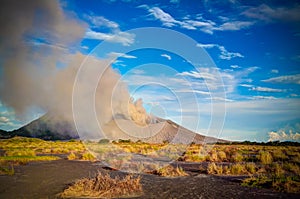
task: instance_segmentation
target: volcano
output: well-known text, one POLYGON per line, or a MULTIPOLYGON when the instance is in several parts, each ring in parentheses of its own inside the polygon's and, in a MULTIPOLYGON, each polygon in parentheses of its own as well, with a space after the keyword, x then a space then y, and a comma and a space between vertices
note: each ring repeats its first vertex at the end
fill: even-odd
MULTIPOLYGON (((198 144, 222 142, 228 142, 228 141, 212 137, 201 135, 179 125, 173 121, 160 118, 155 118, 155 121, 143 126, 136 125, 131 120, 118 118, 119 119, 113 119, 102 127, 102 137, 98 137, 98 139, 106 138, 110 140, 125 140, 138 141, 138 140, 149 143, 164 143, 162 142, 179 143, 188 144, 193 142, 198 144)), ((75 124, 53 116, 49 114, 45 114, 45 115, 16 130, 2 134, 11 136, 19 136, 40 138, 46 140, 65 140, 81 138, 82 139, 88 139, 78 134, 75 125, 75 124)))

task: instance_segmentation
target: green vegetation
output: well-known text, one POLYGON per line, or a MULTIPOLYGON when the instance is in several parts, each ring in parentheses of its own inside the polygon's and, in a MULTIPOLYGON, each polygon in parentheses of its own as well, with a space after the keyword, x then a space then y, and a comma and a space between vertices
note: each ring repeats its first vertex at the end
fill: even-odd
POLYGON ((51 161, 61 159, 55 154, 71 154, 67 157, 70 159, 73 155, 73 159, 77 159, 77 156, 74 154, 78 154, 78 160, 82 157, 81 159, 86 160, 92 160, 93 158, 87 153, 84 145, 80 141, 72 140, 67 142, 63 141, 46 141, 39 139, 35 138, 16 137, 9 139, 4 139, 0 140, 0 148, 3 152, 0 157, 0 174, 14 175, 14 166, 26 164, 33 161, 51 161))
POLYGON ((82 198, 82 197, 86 198, 90 197, 97 198, 114 198, 135 196, 143 194, 142 187, 140 181, 140 177, 133 177, 132 175, 128 175, 122 179, 118 177, 112 178, 107 174, 98 173, 98 175, 94 178, 87 178, 81 179, 77 181, 66 189, 60 195, 60 197, 65 198, 74 198, 78 197, 82 198))

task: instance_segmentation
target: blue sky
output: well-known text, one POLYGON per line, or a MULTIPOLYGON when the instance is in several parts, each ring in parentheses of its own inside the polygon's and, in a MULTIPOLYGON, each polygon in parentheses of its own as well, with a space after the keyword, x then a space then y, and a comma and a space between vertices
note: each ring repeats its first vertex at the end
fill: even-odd
MULTIPOLYGON (((206 134, 232 140, 266 141, 270 139, 293 140, 299 141, 300 137, 300 66, 300 4, 296 1, 240 1, 236 0, 220 1, 200 0, 142 1, 136 0, 108 1, 93 0, 79 1, 59 1, 63 11, 73 13, 73 16, 87 24, 84 35, 77 46, 69 46, 69 52, 74 53, 78 51, 86 55, 90 53, 100 58, 116 57, 112 67, 121 73, 123 80, 127 83, 132 96, 136 98, 143 98, 144 105, 149 112, 175 121, 202 134, 206 134), (207 62, 196 63, 168 49, 138 49, 139 35, 127 30, 146 27, 165 28, 179 32, 191 38, 195 43, 194 47, 185 49, 187 54, 204 50, 209 54, 201 56, 201 59, 211 59, 207 66, 207 62), (104 50, 99 44, 104 43, 113 46, 104 50), (127 49, 136 46, 137 50, 121 54, 127 49)), ((2 102, 1 107, 0 128, 8 130, 18 127, 25 122, 18 121, 13 114, 13 109, 5 106, 2 102)), ((156 42, 165 43, 158 33, 152 36, 156 42)), ((174 46, 184 46, 183 41, 174 41, 174 46)), ((36 42, 42 42, 36 38, 36 42)))

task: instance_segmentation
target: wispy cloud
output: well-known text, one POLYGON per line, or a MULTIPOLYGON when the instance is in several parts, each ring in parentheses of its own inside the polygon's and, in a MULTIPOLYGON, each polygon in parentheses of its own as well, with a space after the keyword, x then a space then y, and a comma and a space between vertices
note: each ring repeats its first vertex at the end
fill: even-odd
POLYGON ((190 17, 184 17, 183 21, 175 18, 170 14, 158 7, 152 7, 152 8, 146 5, 142 5, 137 7, 147 9, 151 16, 152 16, 156 19, 162 22, 163 26, 170 27, 178 26, 184 29, 193 30, 199 30, 205 33, 209 34, 213 34, 214 31, 235 31, 247 28, 253 25, 256 22, 248 21, 226 21, 225 23, 217 24, 216 22, 209 20, 205 19, 202 17, 195 17, 195 20, 190 19, 190 17))
POLYGON ((161 54, 161 56, 167 58, 169 60, 173 59, 172 58, 170 55, 166 54, 161 54))
POLYGON ((162 22, 164 26, 168 27, 172 27, 176 25, 177 24, 181 24, 181 22, 176 20, 169 14, 165 12, 161 9, 157 7, 153 7, 148 10, 151 14, 152 15, 157 19, 158 19, 162 22))
POLYGON ((130 71, 132 72, 132 73, 136 75, 140 75, 145 74, 145 71, 143 70, 135 69, 130 71))
POLYGON ((253 72, 259 68, 257 67, 252 67, 246 68, 242 70, 236 71, 227 71, 215 68, 205 68, 201 67, 196 71, 185 71, 177 74, 177 76, 181 76, 188 77, 192 78, 191 82, 197 90, 203 91, 207 91, 207 89, 211 92, 219 92, 221 93, 225 91, 226 94, 230 94, 234 92, 236 89, 236 87, 245 82, 245 78, 247 78, 249 74, 253 72))
POLYGON ((234 69, 242 68, 240 66, 236 65, 231 65, 230 67, 234 69))
POLYGON ((278 69, 272 69, 271 72, 272 73, 276 74, 280 72, 279 71, 278 69))
POLYGON ((207 91, 196 90, 190 89, 179 89, 181 90, 176 90, 176 92, 185 93, 194 93, 204 95, 211 95, 211 93, 207 91))
POLYGON ((296 74, 294 75, 290 75, 280 76, 276 77, 263 80, 261 81, 266 82, 273 83, 290 84, 300 84, 300 74, 296 74))
POLYGON ((113 58, 118 57, 120 57, 128 59, 134 59, 138 58, 135 56, 122 53, 114 52, 110 52, 108 55, 108 57, 115 57, 113 58))
POLYGON ((247 28, 253 25, 256 22, 244 21, 231 21, 233 22, 228 22, 224 23, 218 27, 215 28, 215 30, 226 31, 235 31, 247 28))
POLYGON ((130 33, 125 32, 121 32, 121 31, 114 34, 110 33, 107 33, 97 32, 90 29, 90 30, 87 31, 85 35, 85 38, 90 39, 103 40, 114 43, 120 43, 125 46, 129 46, 129 45, 134 43, 134 41, 135 35, 134 35, 130 33))
POLYGON ((242 14, 247 17, 267 22, 271 22, 279 20, 288 21, 300 21, 300 5, 299 5, 292 7, 279 7, 273 8, 265 4, 263 4, 257 7, 252 7, 244 11, 242 14))
POLYGON ((272 96, 253 96, 253 99, 264 99, 273 100, 278 99, 276 97, 272 96))
POLYGON ((121 31, 118 24, 116 22, 108 20, 102 16, 86 16, 85 18, 89 21, 90 25, 90 27, 86 32, 84 37, 88 39, 103 40, 114 43, 120 43, 125 46, 128 46, 134 43, 135 35, 131 33, 121 31), (110 31, 106 32, 100 32, 98 29, 102 27, 106 28, 110 31))
POLYGON ((176 4, 180 3, 180 0, 170 0, 170 3, 176 4))
POLYGON ((119 28, 119 24, 116 23, 116 22, 109 20, 102 16, 94 16, 86 15, 85 18, 91 23, 93 27, 97 27, 97 28, 101 27, 105 27, 115 29, 119 28))
POLYGON ((216 44, 202 44, 198 43, 197 46, 200 47, 207 48, 207 49, 215 47, 219 49, 220 51, 220 53, 219 58, 221 59, 228 60, 232 60, 230 59, 238 57, 242 58, 244 57, 241 53, 235 52, 231 52, 227 51, 227 50, 224 46, 216 44))
POLYGON ((273 88, 263 87, 257 86, 259 87, 253 87, 249 90, 263 92, 286 92, 286 90, 284 89, 277 89, 273 88))

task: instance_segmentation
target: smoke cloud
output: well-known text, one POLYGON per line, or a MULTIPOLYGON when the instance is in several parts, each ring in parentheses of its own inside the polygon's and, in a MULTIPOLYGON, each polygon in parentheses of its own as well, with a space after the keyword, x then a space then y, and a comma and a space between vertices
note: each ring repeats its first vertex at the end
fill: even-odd
MULTIPOLYGON (((77 46, 84 35, 88 25, 77 18, 71 13, 67 13, 63 11, 60 4, 56 1, 38 1, 32 0, 24 1, 10 0, 1 2, 0 13, 1 13, 0 22, 1 29, 0 34, 0 82, 0 101, 6 105, 13 108, 18 116, 21 117, 32 108, 38 107, 48 112, 58 120, 73 122, 72 113, 72 92, 76 75, 81 64, 86 56, 78 52, 74 54, 70 53, 74 49, 70 49, 69 46, 77 46), (62 66, 58 67, 59 62, 62 66)), ((100 60, 94 57, 90 57, 85 63, 92 68, 102 68, 103 75, 99 82, 95 95, 96 102, 95 105, 98 118, 102 123, 106 123, 115 117, 121 115, 125 119, 131 119, 142 126, 149 122, 149 117, 142 105, 142 100, 133 101, 130 97, 130 95, 125 84, 119 81, 120 75, 110 67, 106 67, 109 60, 100 60)), ((90 86, 88 82, 79 83, 80 91, 83 94, 88 91, 90 86)), ((83 115, 86 107, 81 107, 83 115)), ((89 122, 89 118, 86 118, 86 122, 89 122)), ((86 101, 87 105, 92 102, 86 101)))
POLYGON ((20 1, 14 0, 12 1, 2 1, 0 11, 1 15, 0 20, 1 32, 0 30, 1 45, 0 43, 1 68, 2 72, 1 77, 1 88, 0 86, 1 100, 8 106, 13 107, 17 115, 22 115, 29 107, 38 106, 46 110, 50 107, 49 98, 55 98, 55 93, 50 94, 53 90, 53 80, 59 71, 55 64, 58 62, 66 62, 69 57, 67 46, 75 44, 82 36, 85 30, 86 24, 72 17, 67 13, 63 12, 57 1, 37 1, 33 0, 25 1, 20 1))

